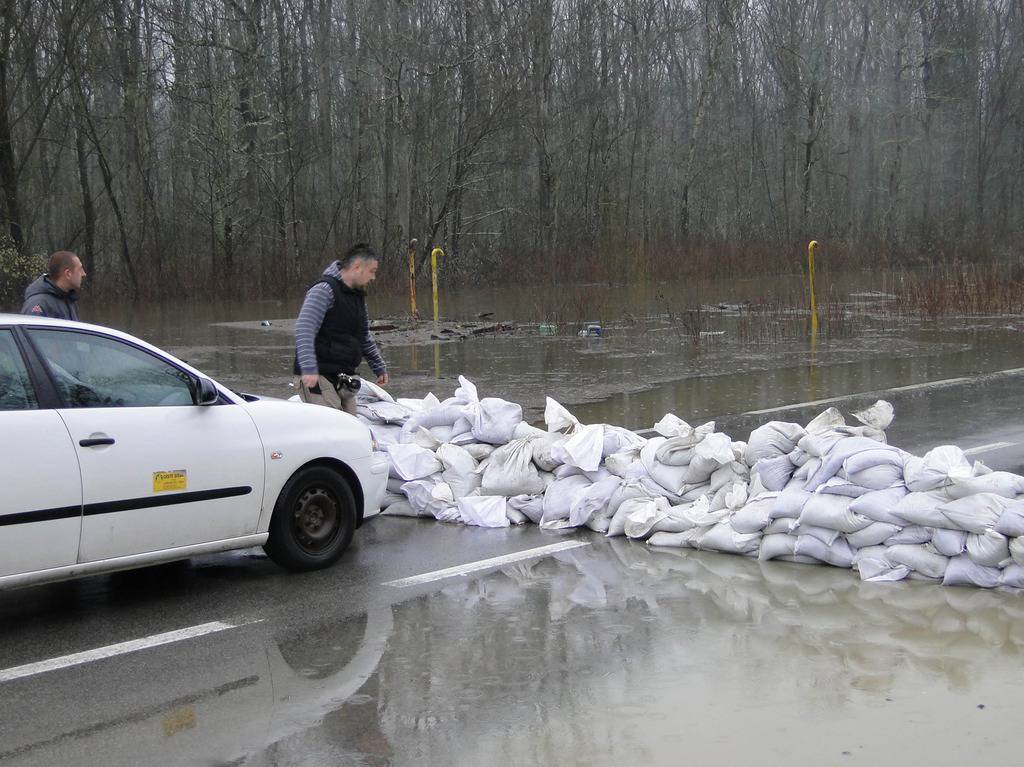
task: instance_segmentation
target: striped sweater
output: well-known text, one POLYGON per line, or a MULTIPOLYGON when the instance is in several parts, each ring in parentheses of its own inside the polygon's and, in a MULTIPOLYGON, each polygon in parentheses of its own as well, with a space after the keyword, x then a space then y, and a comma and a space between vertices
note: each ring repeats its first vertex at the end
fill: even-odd
MULTIPOLYGON (((321 282, 313 285, 307 292, 296 325, 296 352, 301 375, 316 374, 318 370, 314 342, 327 312, 334 305, 334 292, 328 284, 321 282)), ((379 376, 386 372, 386 364, 376 343, 369 329, 369 320, 367 315, 367 330, 361 341, 362 353, 374 374, 379 376)), ((323 275, 340 279, 340 266, 335 260, 324 270, 323 275)))

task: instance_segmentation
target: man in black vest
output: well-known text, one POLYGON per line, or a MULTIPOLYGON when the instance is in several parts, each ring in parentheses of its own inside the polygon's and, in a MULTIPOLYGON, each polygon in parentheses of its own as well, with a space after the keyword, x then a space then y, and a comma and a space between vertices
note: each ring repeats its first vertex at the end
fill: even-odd
POLYGON ((375 279, 380 257, 367 243, 357 243, 344 256, 327 267, 319 280, 307 291, 296 325, 296 350, 295 367, 301 399, 306 402, 342 409, 354 415, 356 411, 355 392, 338 383, 341 376, 352 376, 364 357, 377 377, 378 385, 388 385, 389 377, 385 362, 370 332, 364 288, 375 279))

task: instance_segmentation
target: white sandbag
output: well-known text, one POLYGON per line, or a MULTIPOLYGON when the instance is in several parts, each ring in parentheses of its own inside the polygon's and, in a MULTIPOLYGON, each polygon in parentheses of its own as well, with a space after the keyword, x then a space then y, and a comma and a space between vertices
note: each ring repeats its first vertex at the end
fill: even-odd
POLYGON ((512 435, 512 439, 521 439, 538 438, 547 436, 548 432, 533 426, 525 421, 521 421, 515 428, 512 435))
POLYGON ((461 445, 466 452, 478 462, 482 461, 487 458, 495 451, 496 447, 492 445, 483 443, 473 443, 461 445))
POLYGON ((1019 589, 1024 589, 1024 567, 1015 563, 1002 568, 998 585, 1003 587, 1019 589))
POLYGON ((390 468, 390 476, 409 481, 420 479, 441 472, 443 467, 433 452, 425 448, 410 444, 395 444, 388 446, 387 452, 390 468))
POLYGON ((881 522, 871 522, 867 527, 855 532, 847 533, 846 537, 851 546, 857 549, 874 546, 881 544, 898 532, 900 528, 898 525, 881 522))
POLYGON ((700 539, 703 534, 704 530, 699 528, 695 528, 682 532, 675 533, 663 532, 656 532, 647 539, 647 544, 651 546, 660 547, 687 548, 696 548, 696 544, 700 539))
POLYGON ((837 427, 845 425, 845 419, 840 411, 834 407, 829 407, 809 422, 804 428, 807 433, 813 435, 833 430, 837 427))
POLYGON ((688 465, 681 467, 683 470, 683 480, 686 485, 697 485, 707 483, 709 484, 712 473, 721 465, 715 459, 708 457, 704 457, 695 455, 693 459, 688 465))
POLYGON ((668 491, 678 495, 686 482, 685 477, 689 466, 672 466, 660 463, 656 459, 656 454, 659 447, 664 444, 665 438, 657 437, 649 440, 640 453, 641 462, 648 473, 655 482, 668 491))
POLYGON ((509 521, 510 525, 517 526, 525 524, 531 521, 524 513, 512 507, 506 501, 506 515, 509 521))
POLYGON ((621 480, 613 491, 606 505, 596 513, 592 514, 585 524, 591 530, 605 534, 609 531, 611 523, 622 504, 627 500, 639 498, 653 499, 658 495, 651 491, 642 480, 621 480))
POLYGON ((380 504, 380 509, 385 510, 397 502, 405 501, 406 499, 404 494, 400 492, 394 492, 389 490, 383 495, 380 504))
POLYGON ((667 466, 679 467, 689 465, 694 455, 695 444, 690 438, 674 437, 676 438, 659 439, 659 446, 655 454, 655 460, 667 466))
POLYGON ((522 407, 518 404, 497 398, 482 398, 473 409, 471 421, 473 435, 478 441, 497 445, 505 444, 513 438, 516 428, 523 420, 522 407))
POLYGON ((903 526, 906 522, 894 513, 900 502, 909 492, 904 486, 896 486, 883 490, 873 491, 857 498, 850 504, 850 511, 864 516, 873 521, 903 526))
POLYGON ((746 464, 752 467, 759 461, 765 459, 774 459, 792 452, 802 438, 806 435, 806 431, 798 424, 779 421, 771 421, 753 430, 750 434, 743 457, 746 464))
POLYGON ((378 450, 385 451, 388 446, 399 443, 401 439, 401 427, 396 425, 368 424, 370 430, 373 437, 377 441, 378 450))
POLYGON ((950 558, 942 582, 944 586, 956 586, 969 585, 984 588, 994 588, 999 585, 1001 572, 998 568, 982 566, 974 562, 966 555, 950 558))
POLYGON ((798 447, 791 451, 788 455, 792 463, 799 468, 804 466, 813 457, 798 447))
POLYGON ((780 518, 771 521, 765 528, 762 533, 763 535, 780 534, 790 534, 792 529, 795 524, 795 520, 786 518, 780 518))
MULTIPOLYGON (((876 442, 867 438, 853 436, 838 440, 822 457, 822 461, 818 469, 808 478, 804 489, 813 490, 843 470, 847 463, 851 463, 858 469, 863 470, 887 461, 902 464, 903 460, 901 452, 894 448, 880 445, 876 442), (864 461, 850 461, 854 456, 865 452, 870 454, 864 461), (887 459, 886 453, 892 454, 887 459)), ((870 489, 884 489, 877 487, 870 489)))
POLYGON ((992 567, 998 567, 1006 560, 1010 559, 1009 542, 1005 536, 992 530, 979 534, 972 533, 967 536, 966 548, 967 554, 973 562, 980 565, 992 567))
POLYGON ((627 429, 621 427, 603 424, 603 441, 602 456, 609 456, 626 450, 639 449, 646 443, 646 439, 627 429))
POLYGON ((912 545, 930 543, 932 536, 932 528, 916 525, 908 525, 901 529, 891 537, 884 542, 887 546, 899 545, 912 545))
POLYGON ((796 468, 789 458, 788 453, 775 457, 758 459, 754 465, 753 471, 756 472, 765 488, 770 491, 781 491, 787 486, 796 468))
POLYGON ((776 498, 761 498, 750 502, 738 509, 729 520, 731 525, 737 532, 745 534, 760 533, 768 526, 770 519, 769 515, 776 498))
POLYGON ((1024 535, 1024 501, 1019 501, 1015 500, 1002 512, 994 527, 995 531, 1000 533, 1008 537, 1015 537, 1024 535))
POLYGON ((792 480, 793 483, 800 482, 802 488, 811 475, 815 473, 821 464, 821 458, 815 457, 810 457, 807 461, 800 465, 794 473, 792 480))
POLYGON ((390 403, 395 403, 394 397, 388 392, 373 381, 361 378, 361 386, 357 394, 357 400, 358 404, 379 402, 390 403))
POLYGON ((782 557, 790 557, 795 555, 795 549, 797 537, 787 534, 767 534, 762 537, 758 555, 759 560, 766 561, 782 557))
POLYGON ((553 432, 572 433, 581 423, 566 409, 556 401, 549 397, 547 397, 544 417, 545 423, 549 432, 553 432))
POLYGON ((601 463, 603 447, 603 425, 598 425, 579 426, 572 435, 564 441, 553 444, 551 450, 551 457, 556 460, 568 465, 577 467, 585 471, 596 471, 601 463))
POLYGON ((853 499, 844 496, 815 493, 806 501, 798 521, 802 525, 808 525, 837 530, 843 533, 852 533, 865 528, 872 522, 865 516, 849 511, 853 499))
POLYGON ((606 469, 613 474, 621 478, 634 477, 640 472, 646 474, 646 471, 640 458, 640 448, 634 448, 612 454, 606 457, 603 464, 606 469))
POLYGON ((947 491, 950 497, 954 500, 978 493, 990 493, 1012 499, 1020 494, 1024 494, 1024 477, 1010 472, 1000 471, 990 471, 981 475, 977 475, 977 464, 975 464, 975 476, 965 477, 953 476, 947 491))
POLYGON ((360 403, 357 407, 357 412, 372 422, 380 424, 403 424, 412 416, 412 411, 394 402, 377 401, 379 402, 360 403))
POLYGON ((626 529, 631 517, 634 517, 633 531, 638 534, 630 537, 641 538, 646 534, 655 520, 668 515, 669 505, 666 499, 660 498, 634 498, 623 501, 610 521, 606 537, 617 537, 626 535, 626 529))
POLYGON ((480 491, 481 495, 493 495, 506 496, 539 494, 544 492, 544 483, 532 461, 532 440, 515 440, 495 450, 483 468, 482 481, 480 491))
POLYGON ((866 426, 879 431, 885 431, 891 425, 894 415, 894 411, 893 406, 889 402, 882 400, 877 400, 873 405, 861 411, 852 414, 856 419, 866 426))
POLYGON ((791 527, 790 534, 796 535, 813 537, 819 540, 827 546, 832 546, 841 535, 838 530, 794 522, 791 527))
POLYGON ((621 484, 620 477, 610 476, 589 485, 571 506, 569 518, 572 526, 583 526, 596 514, 600 514, 606 508, 612 496, 621 484))
POLYGON ((837 475, 827 481, 822 485, 816 488, 815 492, 819 493, 844 496, 853 499, 874 491, 864 487, 853 483, 849 480, 837 475))
POLYGON ((798 484, 792 484, 784 489, 776 498, 770 512, 770 519, 788 518, 793 519, 799 518, 804 506, 812 494, 804 489, 798 484))
POLYGON ((510 522, 506 512, 506 498, 499 496, 477 496, 466 498, 461 498, 457 500, 458 509, 464 523, 468 525, 491 528, 508 527, 510 522))
POLYGON ((903 497, 893 510, 893 515, 905 525, 917 525, 927 527, 957 529, 956 525, 948 519, 940 509, 949 499, 940 491, 930 491, 928 492, 912 492, 903 497))
POLYGON ((1015 563, 1024 566, 1024 537, 1015 537, 1010 539, 1009 544, 1010 555, 1015 563))
POLYGON ((895 564, 902 564, 908 567, 913 571, 930 578, 941 579, 949 562, 949 558, 933 551, 926 545, 894 545, 886 548, 886 559, 895 564))
POLYGON ((799 535, 793 553, 798 556, 807 556, 837 567, 848 568, 852 567, 854 552, 844 538, 838 537, 829 545, 812 535, 799 535))
POLYGON ((507 502, 508 508, 520 512, 535 524, 540 524, 543 516, 543 495, 528 495, 522 494, 507 498, 507 502))
POLYGON ((552 452, 555 445, 562 443, 567 439, 566 435, 557 432, 553 432, 536 439, 533 444, 533 462, 543 471, 552 472, 564 462, 560 459, 556 459, 552 452))
POLYGON ((848 436, 832 430, 817 433, 809 433, 802 438, 798 444, 798 448, 814 457, 820 458, 828 454, 838 442, 846 438, 848 436))
POLYGON ((429 410, 413 413, 403 425, 402 438, 403 443, 409 441, 418 428, 428 429, 438 426, 446 426, 453 427, 457 422, 462 421, 468 426, 471 413, 465 405, 452 405, 444 406, 438 405, 429 410))
POLYGON ((721 466, 712 473, 709 482, 710 483, 709 492, 713 494, 723 487, 731 486, 737 482, 745 482, 749 481, 750 469, 744 462, 733 461, 728 464, 721 466))
POLYGON ((653 426, 655 432, 663 437, 670 438, 681 437, 692 440, 694 445, 715 431, 715 422, 711 421, 696 427, 691 426, 685 421, 672 414, 667 414, 653 426))
POLYGON ((760 543, 761 537, 760 533, 744 534, 738 532, 725 520, 715 525, 697 540, 697 547, 703 550, 709 550, 732 554, 747 555, 756 553, 760 543))
POLYGON ((408 500, 400 500, 390 505, 382 510, 381 514, 386 516, 397 517, 408 517, 413 518, 426 517, 433 518, 433 515, 428 512, 421 513, 412 507, 408 500))
POLYGON ((952 484, 955 479, 966 479, 973 476, 972 466, 960 448, 950 445, 933 448, 922 458, 912 456, 907 458, 904 469, 905 482, 910 491, 919 492, 939 489, 952 484))
POLYGON ((586 476, 575 475, 557 480, 544 491, 543 517, 542 522, 564 519, 568 521, 573 506, 592 483, 586 476))
POLYGON ((429 479, 422 479, 410 481, 404 484, 402 490, 415 511, 422 516, 430 515, 437 519, 441 518, 447 510, 455 508, 454 496, 448 484, 429 479))
POLYGON ((445 444, 438 448, 436 455, 444 467, 441 477, 452 489, 455 498, 467 497, 474 494, 479 489, 482 479, 478 470, 478 463, 464 448, 450 444, 445 444))
POLYGON ((906 579, 911 573, 910 568, 904 565, 890 563, 886 560, 873 557, 868 557, 858 562, 857 569, 862 581, 875 583, 896 582, 906 579))
POLYGON ((843 469, 850 482, 870 490, 881 490, 903 483, 904 456, 899 450, 881 449, 860 451, 844 460, 843 469))
POLYGON ((962 530, 955 530, 936 528, 931 531, 932 535, 931 539, 929 543, 938 553, 948 557, 958 556, 966 551, 966 545, 968 533, 962 530))
POLYGON ((710 499, 705 496, 695 501, 670 507, 669 518, 676 520, 681 524, 685 524, 693 528, 703 528, 712 526, 727 518, 733 513, 730 509, 714 510, 710 509, 710 499))
POLYGON ((946 517, 950 524, 944 526, 979 534, 994 528, 1004 511, 1017 502, 993 493, 979 493, 945 503, 939 507, 939 511, 946 517))
POLYGON ((409 409, 415 413, 423 413, 428 412, 439 406, 440 402, 434 394, 428 393, 423 399, 398 398, 394 399, 397 403, 409 409))
POLYGON ((410 432, 403 432, 402 438, 402 443, 417 446, 434 452, 442 444, 442 440, 437 437, 428 429, 421 427, 417 427, 410 432))

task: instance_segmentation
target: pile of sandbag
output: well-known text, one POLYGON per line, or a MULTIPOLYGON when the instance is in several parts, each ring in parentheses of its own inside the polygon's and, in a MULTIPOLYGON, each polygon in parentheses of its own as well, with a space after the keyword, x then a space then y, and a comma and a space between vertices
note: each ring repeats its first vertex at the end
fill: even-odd
POLYGON ((475 386, 460 376, 460 386, 450 399, 394 400, 381 388, 365 384, 359 396, 359 413, 390 460, 389 491, 383 504, 388 515, 425 517, 487 528, 531 522, 549 530, 589 529, 611 537, 624 536, 656 546, 700 549, 789 562, 826 564, 855 570, 863 580, 877 582, 920 579, 956 585, 1024 587, 1024 498, 1024 477, 969 462, 959 447, 942 445, 920 458, 887 444, 885 433, 893 418, 893 407, 883 400, 854 416, 859 425, 848 425, 840 411, 830 407, 806 425, 773 421, 756 428, 745 442, 734 441, 710 422, 694 427, 670 413, 653 426, 656 436, 647 440, 628 430, 607 424, 584 425, 553 399, 547 399, 544 431, 524 423, 521 406, 500 399, 479 397, 475 386))

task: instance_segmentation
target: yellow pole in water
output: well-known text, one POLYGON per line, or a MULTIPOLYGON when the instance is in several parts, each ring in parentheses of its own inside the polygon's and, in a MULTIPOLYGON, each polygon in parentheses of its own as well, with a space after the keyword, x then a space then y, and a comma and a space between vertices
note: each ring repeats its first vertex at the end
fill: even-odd
POLYGON ((815 250, 818 244, 817 241, 811 240, 808 246, 809 279, 810 295, 810 305, 811 319, 812 337, 817 335, 818 328, 818 322, 814 289, 814 258, 815 250))
POLYGON ((408 256, 409 284, 411 313, 414 320, 418 320, 418 316, 415 275, 415 259, 418 242, 416 239, 410 239, 407 252, 408 256))
POLYGON ((438 257, 444 257, 444 251, 439 247, 435 247, 431 252, 432 285, 433 297, 433 316, 435 324, 438 322, 439 316, 438 289, 437 280, 438 257))

